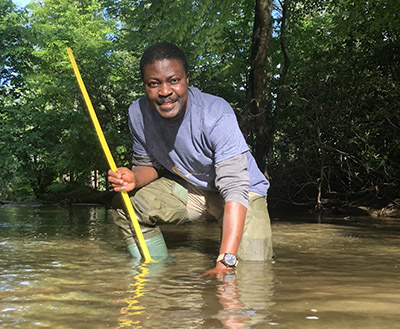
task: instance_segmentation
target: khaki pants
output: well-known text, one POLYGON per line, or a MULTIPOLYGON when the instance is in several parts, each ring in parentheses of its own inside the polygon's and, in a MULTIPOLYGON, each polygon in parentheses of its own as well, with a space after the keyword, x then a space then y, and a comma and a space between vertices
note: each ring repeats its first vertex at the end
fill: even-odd
MULTIPOLYGON (((162 177, 130 194, 130 198, 143 233, 145 239, 161 234, 157 224, 164 223, 180 224, 201 218, 213 216, 222 224, 224 206, 224 202, 219 193, 199 189, 185 182, 179 182, 174 178, 162 177)), ((246 216, 244 230, 237 256, 241 260, 252 260, 263 261, 272 259, 273 255, 271 225, 265 197, 251 192, 246 216)), ((112 216, 115 223, 119 228, 127 245, 135 244, 135 234, 130 221, 125 214, 122 197, 118 194, 113 202, 112 216)))

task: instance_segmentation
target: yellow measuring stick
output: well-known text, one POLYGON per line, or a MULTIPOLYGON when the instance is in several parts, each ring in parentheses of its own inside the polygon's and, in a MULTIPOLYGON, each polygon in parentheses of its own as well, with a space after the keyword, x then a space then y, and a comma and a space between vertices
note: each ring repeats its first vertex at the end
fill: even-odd
MULTIPOLYGON (((106 157, 111 170, 115 172, 118 170, 107 143, 100 125, 96 114, 82 79, 73 54, 71 49, 67 47, 67 51, 77 80, 85 101, 91 118, 93 123, 101 145, 106 157)), ((127 191, 123 190, 121 192, 124 203, 129 216, 135 231, 145 262, 149 262, 152 261, 149 251, 146 244, 136 216, 131 202, 128 195, 127 191)))

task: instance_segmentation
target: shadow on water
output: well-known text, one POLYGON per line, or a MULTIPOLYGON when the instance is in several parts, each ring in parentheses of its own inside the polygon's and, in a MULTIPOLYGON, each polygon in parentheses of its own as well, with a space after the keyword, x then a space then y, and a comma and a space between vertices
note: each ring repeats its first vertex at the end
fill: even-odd
POLYGON ((377 220, 369 218, 324 218, 277 216, 273 218, 274 247, 277 256, 276 263, 241 262, 235 272, 217 278, 199 277, 204 271, 214 266, 221 231, 215 222, 206 222, 180 226, 162 226, 171 257, 167 260, 148 264, 136 264, 128 255, 106 209, 100 207, 74 206, 69 208, 51 207, 0 207, 0 328, 86 328, 303 328, 362 329, 400 328, 400 314, 398 307, 400 300, 400 226, 398 220, 377 220))

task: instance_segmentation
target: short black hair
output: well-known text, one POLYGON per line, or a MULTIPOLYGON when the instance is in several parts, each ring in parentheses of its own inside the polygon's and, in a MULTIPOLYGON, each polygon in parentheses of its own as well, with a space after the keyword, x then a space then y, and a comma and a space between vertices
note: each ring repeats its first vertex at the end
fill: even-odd
POLYGON ((179 47, 174 44, 167 42, 161 42, 152 45, 145 50, 141 58, 140 63, 140 73, 143 80, 144 74, 144 69, 145 65, 154 63, 156 61, 160 61, 166 59, 174 59, 179 60, 182 64, 187 75, 188 71, 188 63, 185 55, 183 51, 179 47))

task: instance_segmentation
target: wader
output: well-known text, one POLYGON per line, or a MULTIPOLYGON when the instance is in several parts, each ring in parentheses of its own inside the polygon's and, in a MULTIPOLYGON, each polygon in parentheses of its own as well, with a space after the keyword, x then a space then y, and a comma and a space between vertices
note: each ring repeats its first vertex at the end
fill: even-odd
MULTIPOLYGON (((147 185, 130 193, 130 197, 145 240, 151 256, 156 258, 169 256, 160 228, 156 224, 163 223, 180 224, 208 216, 214 216, 222 226, 224 201, 218 192, 208 191, 197 188, 188 183, 167 177, 162 177, 147 185)), ((262 261, 271 260, 273 256, 271 227, 266 198, 260 195, 250 192, 249 201, 241 243, 238 250, 237 257, 241 260, 247 260, 262 261)), ((125 212, 121 196, 118 193, 113 202, 112 216, 115 223, 119 228, 130 253, 135 258, 141 258, 133 227, 125 212)))

